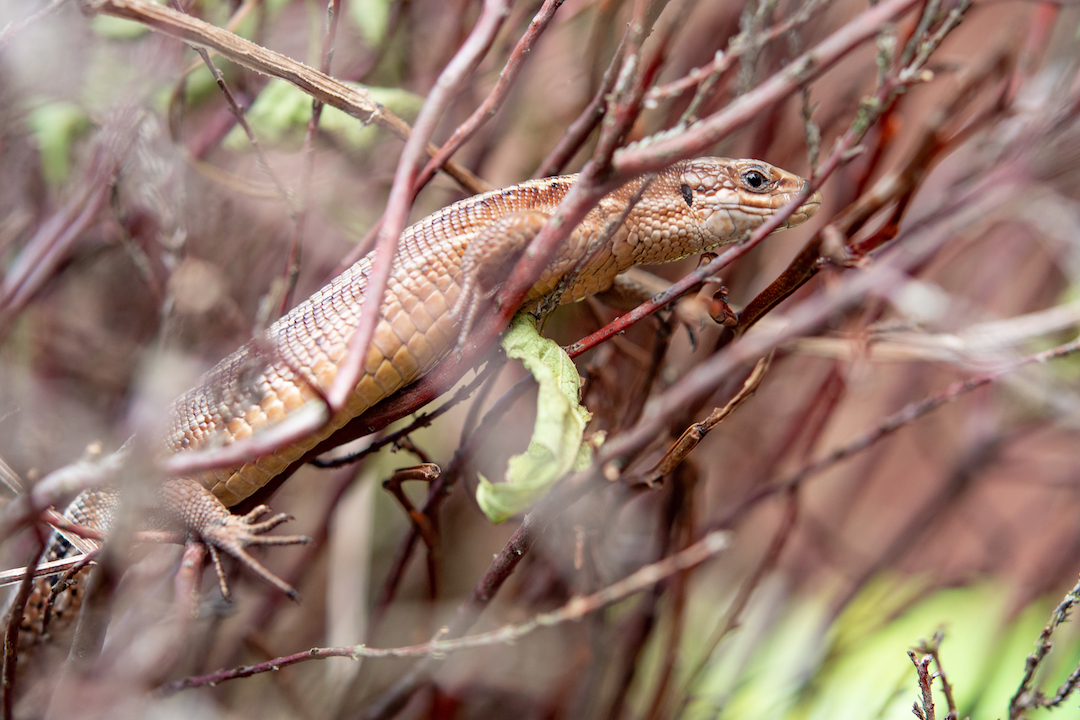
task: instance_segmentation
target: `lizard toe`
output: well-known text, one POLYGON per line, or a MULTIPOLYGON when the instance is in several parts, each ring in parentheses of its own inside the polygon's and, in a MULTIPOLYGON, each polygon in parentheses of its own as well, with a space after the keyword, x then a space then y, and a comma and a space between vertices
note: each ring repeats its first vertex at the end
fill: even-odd
POLYGON ((284 523, 295 519, 292 515, 285 513, 281 513, 261 522, 255 522, 257 517, 251 519, 250 514, 243 516, 239 516, 240 521, 245 525, 251 535, 261 535, 271 530, 284 523))
POLYGON ((218 553, 229 555, 264 580, 294 599, 298 597, 296 590, 272 573, 246 551, 248 546, 273 546, 311 543, 311 538, 300 535, 273 536, 264 534, 293 517, 283 513, 262 521, 258 519, 271 510, 263 504, 244 515, 234 515, 208 490, 195 480, 179 478, 165 482, 164 489, 166 502, 186 532, 209 548, 220 580, 224 587, 223 596, 229 597, 218 553))
POLYGON ((268 536, 260 534, 290 517, 286 515, 279 515, 269 521, 253 525, 245 522, 245 516, 236 516, 228 515, 218 526, 206 528, 200 533, 199 538, 210 550, 224 595, 229 600, 229 594, 218 553, 223 553, 233 558, 262 579, 280 590, 294 600, 298 599, 298 593, 294 588, 269 570, 247 552, 246 548, 250 546, 270 546, 304 544, 311 542, 310 538, 300 535, 278 536, 268 536))

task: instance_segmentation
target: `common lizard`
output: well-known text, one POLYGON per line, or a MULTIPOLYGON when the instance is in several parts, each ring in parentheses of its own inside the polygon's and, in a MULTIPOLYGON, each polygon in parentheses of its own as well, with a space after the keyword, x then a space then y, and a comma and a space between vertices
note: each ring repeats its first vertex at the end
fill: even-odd
MULTIPOLYGON (((455 347, 477 301, 497 286, 573 184, 576 174, 528 181, 459 201, 407 228, 402 234, 374 337, 367 352, 365 370, 345 407, 319 430, 246 464, 167 480, 162 501, 191 536, 235 558, 286 593, 293 590, 246 553, 245 546, 302 542, 304 537, 263 535, 286 517, 257 522, 257 513, 235 516, 228 509, 246 499, 360 413, 424 375, 455 347)), ((645 180, 637 179, 606 195, 573 231, 526 296, 522 309, 533 310, 543 300, 574 301, 609 288, 619 273, 635 265, 665 263, 744 238, 805 187, 802 178, 757 160, 703 158, 676 163, 654 177, 629 212, 626 206, 645 180), (609 236, 605 231, 625 212, 627 217, 609 236)), ((298 411, 323 403, 322 392, 332 384, 363 306, 373 255, 363 258, 267 329, 266 335, 230 354, 174 403, 166 447, 172 453, 230 444, 268 429, 298 411)), ((796 226, 811 217, 820 206, 820 194, 813 194, 782 227, 796 226)))

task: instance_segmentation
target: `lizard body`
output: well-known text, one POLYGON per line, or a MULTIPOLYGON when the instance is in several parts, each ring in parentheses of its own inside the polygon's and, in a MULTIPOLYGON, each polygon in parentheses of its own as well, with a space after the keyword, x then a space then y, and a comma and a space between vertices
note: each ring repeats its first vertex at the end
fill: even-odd
MULTIPOLYGON (((494 292, 577 178, 573 175, 524 182, 459 201, 408 227, 402 235, 362 374, 344 408, 316 431, 240 466, 214 469, 165 482, 161 502, 188 534, 207 544, 218 568, 217 551, 227 553, 288 594, 295 591, 248 554, 246 546, 307 542, 304 537, 264 535, 289 517, 282 514, 259 523, 264 505, 242 517, 228 511, 260 489, 353 418, 424 375, 457 346, 478 302, 494 292)), ((702 158, 680 162, 655 175, 634 206, 627 208, 645 180, 637 179, 606 195, 564 241, 526 297, 522 309, 573 301, 610 288, 617 275, 633 266, 672 261, 744 238, 804 188, 802 178, 757 160, 702 158)), ((171 454, 227 445, 268 430, 299 412, 323 409, 323 394, 333 383, 361 314, 374 253, 360 260, 271 326, 264 336, 226 357, 174 403, 165 447, 171 454)), ((819 193, 807 200, 782 227, 797 226, 817 212, 819 193)))
MULTIPOLYGON (((456 345, 464 312, 453 312, 472 276, 505 276, 522 249, 548 218, 577 177, 573 175, 529 181, 462 200, 407 228, 402 236, 363 374, 345 408, 319 431, 244 466, 203 472, 195 478, 229 507, 241 502, 351 419, 425 374, 456 345), (517 243, 504 242, 507 234, 516 234, 517 243)), ((533 309, 542 298, 557 292, 562 304, 608 289, 620 272, 638 264, 656 264, 676 260, 746 236, 804 187, 801 178, 758 161, 704 158, 675 164, 656 177, 616 231, 604 239, 605 228, 622 214, 642 180, 633 181, 604 197, 570 235, 527 296, 523 309, 533 309)), ((248 344, 221 362, 175 403, 167 447, 174 452, 244 439, 309 404, 323 402, 313 383, 325 391, 332 384, 360 315, 372 261, 369 254, 270 327, 261 345, 248 344), (273 355, 257 349, 269 345, 273 355)), ((784 226, 795 226, 813 215, 821 198, 814 196, 784 226)))

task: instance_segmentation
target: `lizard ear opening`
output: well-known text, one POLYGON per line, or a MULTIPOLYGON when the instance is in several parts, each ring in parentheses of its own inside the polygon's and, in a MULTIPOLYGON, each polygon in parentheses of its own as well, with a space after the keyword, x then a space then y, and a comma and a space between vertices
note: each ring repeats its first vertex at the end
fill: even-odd
POLYGON ((680 192, 688 207, 692 207, 693 199, 693 193, 690 187, 686 183, 682 183, 680 187, 680 192))

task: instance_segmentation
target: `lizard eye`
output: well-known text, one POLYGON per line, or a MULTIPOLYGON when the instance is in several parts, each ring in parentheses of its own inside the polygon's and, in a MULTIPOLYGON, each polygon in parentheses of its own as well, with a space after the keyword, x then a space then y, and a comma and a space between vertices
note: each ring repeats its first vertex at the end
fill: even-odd
POLYGON ((683 183, 680 187, 680 191, 682 196, 688 207, 692 207, 693 197, 693 193, 691 189, 687 184, 683 183))
POLYGON ((759 191, 764 190, 770 184, 768 179, 762 172, 752 169, 742 174, 742 179, 750 190, 759 191))

